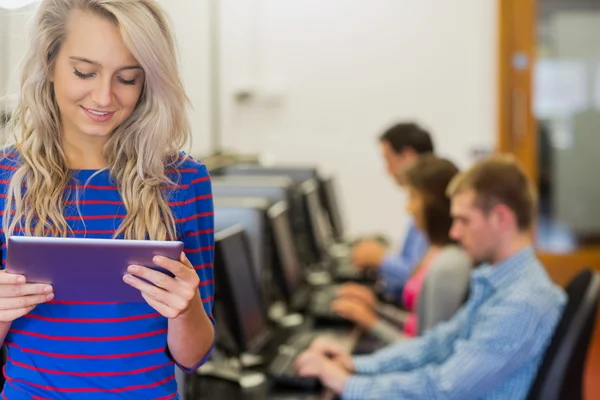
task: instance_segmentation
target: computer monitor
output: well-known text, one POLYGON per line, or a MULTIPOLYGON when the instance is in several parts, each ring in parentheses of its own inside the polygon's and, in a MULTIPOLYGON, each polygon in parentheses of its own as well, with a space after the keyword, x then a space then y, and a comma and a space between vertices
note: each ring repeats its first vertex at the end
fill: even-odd
POLYGON ((261 176, 231 176, 219 177, 219 176, 211 179, 212 188, 214 197, 259 197, 268 199, 270 202, 285 201, 291 204, 294 194, 294 183, 289 177, 281 176, 271 176, 267 177, 261 176))
POLYGON ((228 322, 240 352, 256 353, 263 347, 271 333, 269 328, 264 306, 256 282, 250 249, 249 240, 242 225, 235 225, 222 230, 218 230, 215 234, 215 275, 219 299, 225 306, 228 322))
POLYGON ((324 262, 328 261, 329 251, 330 247, 333 243, 333 239, 330 228, 324 214, 320 201, 317 182, 312 179, 305 182, 301 185, 301 190, 306 216, 310 226, 312 235, 312 242, 315 251, 319 256, 319 261, 324 262))
POLYGON ((215 230, 225 229, 237 225, 241 225, 245 230, 249 240, 253 262, 254 271, 257 281, 261 284, 265 271, 270 270, 271 247, 270 249, 269 228, 267 218, 267 211, 270 206, 270 202, 266 199, 234 197, 219 198, 214 198, 214 216, 215 230))
POLYGON ((288 215, 293 232, 293 238, 302 264, 305 266, 313 264, 318 255, 314 253, 314 248, 311 242, 311 233, 309 225, 307 221, 302 200, 298 188, 289 177, 283 176, 225 176, 212 179, 213 193, 215 199, 226 197, 255 197, 266 198, 272 203, 279 201, 286 201, 288 205, 288 215))
POLYGON ((294 295, 301 284, 303 279, 301 267, 293 237, 291 226, 289 222, 287 204, 283 202, 275 203, 269 210, 268 215, 272 230, 273 247, 275 259, 273 263, 274 269, 274 274, 285 300, 288 305, 292 304, 294 295))
POLYGON ((328 176, 321 179, 319 186, 319 190, 321 201, 326 211, 335 239, 339 242, 343 242, 345 237, 344 221, 337 193, 335 180, 332 176, 328 176))
POLYGON ((310 179, 318 180, 319 176, 318 169, 313 166, 287 166, 279 165, 267 166, 256 164, 235 164, 215 171, 215 176, 247 175, 280 176, 286 176, 292 179, 297 185, 310 179))

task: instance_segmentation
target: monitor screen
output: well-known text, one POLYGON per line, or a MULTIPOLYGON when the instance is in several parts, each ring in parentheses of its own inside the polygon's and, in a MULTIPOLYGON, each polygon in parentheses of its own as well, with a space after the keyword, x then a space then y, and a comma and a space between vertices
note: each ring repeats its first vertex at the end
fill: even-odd
POLYGON ((256 282, 253 274, 252 259, 247 235, 241 226, 235 226, 215 233, 215 263, 220 269, 221 278, 228 285, 219 295, 229 297, 234 308, 233 312, 237 321, 237 329, 233 330, 241 350, 245 351, 252 347, 254 342, 258 340, 266 330, 267 324, 264 309, 256 282))
POLYGON ((217 174, 226 176, 231 175, 253 175, 276 176, 287 176, 292 179, 294 183, 299 184, 308 180, 313 179, 317 180, 319 177, 318 172, 316 167, 300 166, 263 166, 255 164, 239 164, 223 168, 217 174))
POLYGON ((301 261, 303 265, 308 265, 315 262, 316 255, 314 253, 309 223, 307 223, 304 208, 301 197, 297 186, 292 186, 290 178, 284 177, 268 177, 268 179, 256 179, 256 175, 246 177, 234 177, 238 179, 231 179, 232 177, 220 177, 213 180, 213 194, 216 200, 227 197, 236 197, 240 198, 254 196, 266 199, 272 203, 283 200, 287 202, 289 220, 292 226, 293 238, 301 261), (249 180, 245 178, 254 178, 249 180))
POLYGON ((278 274, 287 301, 290 302, 294 294, 302 279, 302 273, 296 247, 294 243, 291 226, 289 221, 288 208, 285 202, 279 202, 269 209, 269 218, 271 222, 272 230, 272 236, 274 240, 274 253, 276 257, 273 265, 278 268, 278 274))
POLYGON ((342 241, 344 238, 344 223, 336 191, 335 181, 332 177, 328 177, 321 180, 319 188, 322 202, 327 212, 332 229, 334 235, 338 241, 342 241))
POLYGON ((313 239, 314 246, 320 257, 320 261, 324 261, 328 255, 329 248, 333 241, 329 225, 325 218, 323 210, 320 202, 317 183, 313 180, 309 180, 302 185, 302 192, 313 239))
POLYGON ((266 212, 268 208, 268 203, 262 204, 262 207, 256 207, 261 204, 254 202, 247 202, 244 205, 244 199, 237 199, 240 201, 235 201, 235 199, 221 199, 215 198, 214 205, 214 216, 215 226, 216 230, 228 228, 235 225, 240 225, 244 228, 249 239, 254 268, 254 273, 258 281, 263 273, 265 268, 269 268, 269 258, 267 239, 266 212))
POLYGON ((282 201, 289 201, 290 197, 286 188, 279 186, 252 185, 242 184, 237 185, 233 182, 226 182, 212 181, 213 197, 258 197, 265 198, 271 202, 282 201))

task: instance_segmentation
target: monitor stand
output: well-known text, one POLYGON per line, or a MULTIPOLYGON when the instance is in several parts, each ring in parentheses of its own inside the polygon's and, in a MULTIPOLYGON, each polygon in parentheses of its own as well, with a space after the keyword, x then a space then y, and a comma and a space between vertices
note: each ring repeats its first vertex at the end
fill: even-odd
POLYGON ((276 301, 278 302, 275 302, 269 307, 268 312, 268 316, 270 320, 274 322, 278 322, 281 318, 285 317, 285 316, 288 312, 287 308, 284 302, 280 301, 276 301))
POLYGON ((329 247, 329 252, 331 257, 335 259, 348 259, 351 255, 351 247, 346 243, 335 243, 329 247))
POLYGON ((265 374, 253 371, 244 371, 244 366, 238 358, 226 358, 218 356, 218 353, 216 358, 214 352, 210 360, 200 367, 196 372, 197 375, 220 379, 236 383, 245 389, 255 388, 264 384, 267 380, 265 374))
POLYGON ((290 312, 290 309, 282 302, 275 302, 269 309, 268 315, 270 320, 277 324, 280 328, 287 329, 294 328, 303 324, 304 322, 304 316, 299 313, 290 312))
POLYGON ((304 317, 302 314, 296 313, 290 313, 292 314, 287 314, 284 316, 280 318, 278 322, 281 327, 287 329, 295 328, 304 324, 304 317))
POLYGON ((332 282, 331 274, 326 271, 322 270, 320 271, 312 271, 307 274, 306 279, 307 283, 311 286, 323 286, 331 284, 332 282))
POLYGON ((247 353, 245 353, 241 355, 240 360, 242 367, 247 368, 257 367, 258 366, 263 365, 264 361, 263 357, 257 354, 247 353))

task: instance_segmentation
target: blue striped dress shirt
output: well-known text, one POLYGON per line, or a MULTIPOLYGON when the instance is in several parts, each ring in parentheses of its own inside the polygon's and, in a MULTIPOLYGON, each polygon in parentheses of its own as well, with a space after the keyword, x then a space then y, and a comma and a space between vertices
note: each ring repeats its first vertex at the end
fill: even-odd
POLYGON ((402 292, 404 285, 416 267, 424 256, 429 246, 428 241, 424 233, 416 227, 412 217, 409 221, 408 229, 402 246, 402 250, 398 253, 389 253, 384 259, 379 269, 381 277, 383 281, 385 294, 400 302, 402 292))
POLYGON ((484 265, 472 273, 469 300, 453 319, 434 328, 421 337, 387 347, 371 355, 354 357, 354 362, 357 373, 347 380, 342 395, 343 400, 396 399, 448 399, 517 400, 526 398, 543 356, 562 314, 566 299, 565 293, 550 280, 531 247, 496 265, 484 265))

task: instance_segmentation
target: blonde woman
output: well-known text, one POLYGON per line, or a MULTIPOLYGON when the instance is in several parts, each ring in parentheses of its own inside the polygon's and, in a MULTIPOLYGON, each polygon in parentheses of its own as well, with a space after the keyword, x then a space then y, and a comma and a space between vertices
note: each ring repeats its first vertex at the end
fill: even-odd
MULTIPOLYGON (((2 206, 2 227, 3 265, 6 259, 6 239, 12 235, 165 240, 182 240, 186 246, 179 260, 155 258, 154 263, 173 272, 175 279, 141 266, 130 266, 123 282, 139 289, 146 303, 54 303, 52 286, 27 283, 26 277, 0 272, 0 335, 8 350, 3 397, 11 400, 36 398, 137 399, 178 399, 173 364, 191 372, 204 362, 212 349, 214 335, 212 315, 213 291, 213 230, 211 186, 206 168, 180 151, 191 135, 186 113, 186 97, 179 75, 172 35, 164 14, 153 0, 43 0, 39 6, 21 77, 21 100, 8 131, 15 135, 15 143, 6 149, 0 161, 0 202, 2 206), (150 280, 156 287, 138 278, 150 280)), ((81 259, 81 268, 86 268, 86 259, 81 259)))

